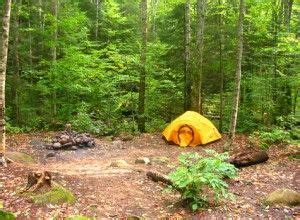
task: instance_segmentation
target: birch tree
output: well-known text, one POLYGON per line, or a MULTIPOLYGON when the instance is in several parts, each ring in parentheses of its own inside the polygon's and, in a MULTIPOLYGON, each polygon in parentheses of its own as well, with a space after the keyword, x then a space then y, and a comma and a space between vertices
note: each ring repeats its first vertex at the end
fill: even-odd
POLYGON ((2 38, 0 66, 0 165, 6 166, 6 162, 4 157, 5 151, 5 82, 6 78, 7 60, 8 47, 9 35, 9 30, 11 6, 11 0, 5 0, 4 3, 4 8, 2 29, 2 38))
POLYGON ((241 78, 241 67, 242 63, 243 45, 243 25, 245 9, 245 4, 244 0, 240 0, 239 13, 238 28, 237 51, 236 70, 236 74, 235 89, 233 97, 233 104, 231 120, 230 135, 231 140, 233 141, 235 137, 236 128, 238 111, 239 107, 240 90, 241 78))

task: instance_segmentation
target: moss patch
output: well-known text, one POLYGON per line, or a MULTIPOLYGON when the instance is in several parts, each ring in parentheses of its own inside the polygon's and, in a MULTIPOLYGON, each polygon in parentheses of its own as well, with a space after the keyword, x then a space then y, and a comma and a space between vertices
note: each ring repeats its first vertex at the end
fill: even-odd
POLYGON ((15 220, 16 218, 13 213, 4 211, 2 210, 0 210, 0 219, 3 220, 15 220))
POLYGON ((76 199, 72 192, 69 190, 56 183, 54 183, 52 188, 48 191, 44 193, 40 194, 32 195, 31 197, 35 204, 60 204, 67 203, 71 204, 75 202, 76 199))
POLYGON ((268 205, 281 204, 286 205, 295 206, 300 204, 300 193, 297 192, 293 190, 287 189, 279 189, 274 191, 268 195, 264 202, 268 205))
POLYGON ((16 162, 21 163, 30 164, 35 163, 35 161, 32 156, 29 155, 24 153, 18 152, 6 152, 6 156, 16 162))

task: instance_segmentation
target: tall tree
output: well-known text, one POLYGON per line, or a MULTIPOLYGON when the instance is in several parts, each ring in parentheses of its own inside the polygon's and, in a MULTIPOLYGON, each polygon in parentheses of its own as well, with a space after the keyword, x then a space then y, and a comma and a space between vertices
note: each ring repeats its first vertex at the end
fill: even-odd
POLYGON ((5 0, 4 3, 3 23, 2 28, 3 29, 2 38, 0 65, 0 166, 1 164, 5 166, 6 166, 6 162, 4 157, 5 151, 5 142, 6 144, 5 137, 5 82, 6 78, 7 60, 8 47, 9 35, 9 30, 11 6, 11 0, 5 0))
POLYGON ((205 18, 205 16, 206 0, 197 0, 197 43, 197 57, 196 55, 197 62, 196 60, 197 67, 197 71, 194 82, 195 83, 194 88, 194 98, 193 105, 194 105, 193 109, 194 109, 201 114, 202 114, 203 99, 202 92, 203 70, 203 59, 204 39, 205 18))
POLYGON ((184 99, 184 108, 185 110, 189 110, 191 107, 191 78, 190 59, 190 52, 191 32, 191 25, 190 6, 190 0, 186 0, 185 7, 185 54, 184 58, 185 62, 184 72, 185 80, 184 99))
POLYGON ((97 42, 99 35, 99 10, 100 4, 99 0, 96 0, 96 26, 95 35, 95 39, 97 42))
POLYGON ((238 111, 239 107, 240 92, 241 76, 242 57, 243 51, 243 25, 245 10, 245 4, 244 0, 240 0, 239 12, 238 29, 237 50, 236 70, 236 74, 235 89, 233 97, 233 104, 231 120, 230 135, 231 140, 234 140, 235 136, 237 120, 238 111))
MULTIPOLYGON (((52 0, 52 14, 54 18, 55 22, 54 23, 53 39, 51 40, 53 40, 52 53, 52 61, 53 65, 55 65, 57 60, 57 49, 58 31, 58 8, 59 0, 52 0)), ((57 97, 56 88, 53 88, 52 95, 52 115, 55 116, 56 116, 57 112, 57 97)), ((54 80, 54 77, 51 79, 54 80)))
POLYGON ((140 73, 139 94, 139 107, 138 128, 140 132, 145 132, 145 100, 146 80, 146 63, 147 43, 147 0, 141 0, 140 5, 140 20, 141 38, 141 42, 140 63, 140 73))
MULTIPOLYGON (((223 18, 222 11, 220 11, 219 14, 219 19, 218 23, 219 29, 219 63, 220 81, 220 98, 219 117, 220 115, 219 124, 219 128, 220 132, 222 132, 223 126, 223 118, 224 112, 223 114, 224 102, 224 75, 223 56, 223 47, 224 43, 223 26, 223 18)), ((218 6, 221 8, 223 4, 223 0, 218 0, 218 6)))
POLYGON ((13 79, 14 86, 12 87, 13 99, 13 116, 17 125, 21 124, 20 123, 20 115, 19 96, 20 76, 20 66, 19 45, 19 25, 20 27, 19 20, 20 9, 22 2, 22 1, 15 0, 13 3, 16 6, 14 20, 13 24, 14 28, 14 35, 13 46, 14 60, 13 64, 14 68, 13 79))

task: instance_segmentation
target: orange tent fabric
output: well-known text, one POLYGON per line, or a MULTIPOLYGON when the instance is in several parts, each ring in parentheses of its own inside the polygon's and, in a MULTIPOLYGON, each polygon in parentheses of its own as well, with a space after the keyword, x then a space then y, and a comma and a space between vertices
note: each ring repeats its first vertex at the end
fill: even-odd
POLYGON ((220 139, 221 135, 211 121, 204 117, 198 113, 193 111, 188 111, 183 114, 177 118, 169 125, 167 127, 162 133, 166 140, 170 142, 174 143, 182 147, 191 146, 196 146, 202 144, 206 144, 213 141, 220 139))

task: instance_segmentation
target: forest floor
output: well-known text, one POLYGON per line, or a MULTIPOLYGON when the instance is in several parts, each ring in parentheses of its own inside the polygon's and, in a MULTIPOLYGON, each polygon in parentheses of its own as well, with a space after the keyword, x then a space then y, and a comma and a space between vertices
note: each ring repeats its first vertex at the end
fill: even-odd
MULTIPOLYGON (((238 170, 238 178, 229 181, 230 190, 235 196, 235 201, 226 201, 218 206, 192 213, 186 208, 180 206, 180 195, 176 193, 166 193, 164 185, 147 179, 145 171, 154 170, 167 174, 173 169, 177 162, 178 155, 183 152, 194 152, 203 153, 203 149, 212 149, 223 153, 226 136, 221 140, 202 147, 186 148, 166 144, 159 134, 143 134, 130 141, 110 140, 106 138, 96 139, 97 147, 72 151, 58 151, 54 157, 47 158, 48 150, 39 146, 41 141, 51 137, 53 133, 38 134, 29 134, 9 135, 7 142, 8 151, 17 151, 26 153, 34 157, 37 162, 28 164, 12 163, 6 168, 0 167, 0 203, 1 199, 5 210, 14 212, 19 219, 40 217, 47 218, 56 216, 61 218, 72 215, 83 215, 100 218, 126 218, 130 216, 136 216, 150 218, 164 218, 168 217, 177 218, 186 217, 205 218, 210 219, 214 217, 243 217, 283 219, 288 217, 295 218, 300 217, 300 207, 271 206, 263 206, 262 201, 267 194, 279 188, 289 188, 300 192, 300 173, 298 161, 290 159, 283 155, 286 146, 272 146, 268 151, 270 158, 267 162, 238 170), (18 194, 17 190, 26 185, 28 171, 37 170, 47 170, 53 172, 53 179, 72 191, 77 198, 75 204, 49 205, 40 205, 34 204, 27 198, 18 194), (158 161, 149 165, 135 164, 135 160, 140 157, 146 157, 150 158, 165 157, 169 159, 167 163, 158 161), (110 166, 111 162, 119 159, 125 160, 130 166, 123 168, 115 168, 110 166)), ((247 136, 238 135, 235 150, 246 146, 247 136)))

